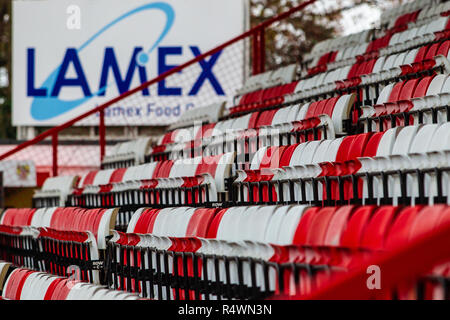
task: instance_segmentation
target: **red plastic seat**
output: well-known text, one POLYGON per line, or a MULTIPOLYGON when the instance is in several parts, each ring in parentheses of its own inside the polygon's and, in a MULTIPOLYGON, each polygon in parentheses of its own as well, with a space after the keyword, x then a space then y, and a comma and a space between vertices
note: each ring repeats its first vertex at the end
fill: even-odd
POLYGON ((279 168, 281 158, 285 149, 288 147, 284 146, 280 147, 277 146, 273 146, 275 147, 271 147, 267 148, 265 153, 262 159, 261 160, 259 168, 260 170, 262 169, 279 168))
POLYGON ((357 73, 361 65, 362 64, 358 62, 353 65, 352 66, 347 76, 347 79, 350 79, 358 75, 357 74, 357 73))
POLYGON ((348 160, 348 152, 356 136, 348 136, 344 138, 339 147, 338 152, 336 158, 336 162, 346 162, 344 161, 348 160))
POLYGON ((228 209, 222 209, 217 213, 211 222, 211 223, 208 229, 207 236, 206 238, 213 239, 215 239, 217 236, 218 229, 221 221, 224 215, 226 214, 228 209))
POLYGON ((437 54, 440 44, 441 43, 436 43, 432 44, 426 54, 424 59, 426 60, 429 59, 433 59, 437 54))
POLYGON ((316 114, 316 110, 318 106, 319 102, 312 102, 309 106, 307 112, 305 116, 306 120, 308 118, 312 118, 316 114))
POLYGON ((409 234, 409 238, 410 240, 421 236, 427 233, 431 232, 437 227, 441 217, 442 212, 448 207, 445 205, 436 205, 434 206, 429 206, 422 209, 411 226, 409 234))
POLYGON ((261 113, 256 124, 256 128, 261 128, 259 127, 268 126, 272 124, 273 118, 278 110, 274 109, 272 110, 268 110, 261 113))
POLYGON ((344 160, 354 160, 362 156, 367 144, 370 140, 372 136, 371 132, 367 133, 361 134, 355 136, 352 142, 348 151, 347 159, 344 160))
POLYGON ((153 176, 153 179, 160 178, 168 178, 170 174, 170 171, 174 163, 174 161, 172 160, 164 160, 166 161, 159 162, 155 169, 153 176), (158 166, 159 164, 159 168, 158 166))
POLYGON ((288 166, 290 164, 292 156, 299 144, 293 144, 295 145, 291 145, 284 149, 284 151, 280 159, 279 163, 279 167, 282 168, 288 166))
POLYGON ((260 114, 259 112, 253 112, 250 117, 248 125, 248 129, 253 129, 257 128, 257 124, 258 118, 260 114))
POLYGON ((400 94, 402 90, 404 85, 405 85, 406 81, 403 81, 396 83, 392 89, 392 90, 388 99, 388 102, 395 102, 399 100, 400 100, 400 94))
POLYGON ((345 231, 341 234, 340 244, 341 246, 350 248, 359 247, 360 244, 368 224, 376 207, 374 206, 363 206, 355 210, 355 211, 348 222, 345 231))
POLYGON ((366 68, 363 74, 364 75, 371 74, 378 58, 374 58, 376 59, 372 59, 367 62, 366 68))
POLYGON ((329 101, 329 99, 325 99, 327 100, 322 100, 317 104, 313 117, 315 116, 316 117, 324 113, 324 110, 326 106, 329 101))
POLYGON ((314 208, 307 209, 300 220, 295 233, 293 241, 293 244, 300 245, 306 244, 308 233, 310 230, 311 224, 313 221, 314 216, 317 214, 320 209, 316 207, 314 208))
POLYGON ((406 81, 402 89, 398 100, 408 100, 412 98, 416 89, 416 88, 420 81, 420 79, 413 79, 406 81))
POLYGON ((200 208, 195 211, 190 220, 187 228, 186 235, 188 237, 197 237, 206 238, 210 226, 215 216, 217 209, 208 209, 200 208))
POLYGON ((30 275, 34 273, 34 271, 28 270, 23 270, 23 272, 21 272, 20 276, 16 284, 15 297, 14 301, 15 300, 20 300, 21 295, 24 284, 27 279, 30 275))
POLYGON ((340 245, 340 240, 345 229, 346 229, 348 221, 355 210, 356 207, 352 205, 348 206, 342 206, 338 208, 333 216, 330 220, 324 239, 324 245, 329 246, 336 246, 340 245))
POLYGON ((174 133, 176 132, 174 130, 173 132, 169 132, 165 134, 161 142, 162 145, 165 145, 173 143, 173 138, 172 138, 174 133))
POLYGON ((58 283, 55 288, 53 294, 50 299, 51 300, 66 300, 67 297, 71 289, 71 287, 68 282, 70 280, 66 279, 64 279, 58 283))
POLYGON ((325 114, 331 117, 332 117, 334 109, 335 106, 339 99, 339 97, 329 98, 328 100, 321 113, 321 114, 325 114))
POLYGON ((388 249, 390 249, 403 245, 408 242, 409 238, 410 229, 417 216, 423 208, 422 206, 417 206, 413 207, 409 207, 401 211, 395 221, 390 230, 386 239, 385 246, 388 249))
POLYGON ((128 168, 121 168, 114 170, 110 178, 109 183, 117 183, 122 181, 123 179, 123 177, 127 169, 128 168))
POLYGON ((324 245, 326 233, 328 229, 329 224, 333 217, 337 209, 336 207, 325 207, 319 211, 314 215, 310 224, 309 229, 307 232, 306 240, 305 244, 315 246, 313 245, 320 246, 324 245))
POLYGON ((447 41, 442 42, 440 46, 436 53, 436 55, 442 55, 446 57, 447 57, 450 49, 450 40, 445 40, 447 41))
POLYGON ((423 97, 425 96, 430 84, 435 76, 436 75, 431 75, 433 76, 428 76, 423 78, 418 84, 414 93, 413 98, 418 98, 423 97))
POLYGON ((156 209, 145 209, 141 214, 139 218, 136 222, 134 229, 132 232, 141 234, 145 234, 147 231, 147 230, 149 223, 149 219, 156 209))
POLYGON ((390 206, 383 206, 378 209, 373 215, 363 235, 361 242, 362 247, 376 250, 380 250, 384 248, 385 242, 386 237, 399 209, 398 207, 390 206))
POLYGON ((425 45, 427 46, 423 46, 419 49, 414 61, 414 63, 416 63, 420 62, 424 60, 427 52, 429 48, 429 45, 425 45))
POLYGON ((377 132, 379 133, 374 133, 370 138, 366 145, 363 153, 362 154, 363 157, 372 157, 376 156, 379 144, 385 132, 377 132))
POLYGON ((195 173, 195 176, 209 173, 210 174, 214 177, 215 177, 215 173, 218 165, 219 164, 221 159, 222 159, 222 155, 218 155, 216 156, 212 156, 204 157, 201 161, 197 166, 195 173))
POLYGON ((156 209, 151 213, 150 214, 148 220, 147 229, 145 233, 153 233, 153 229, 154 229, 155 222, 160 212, 160 210, 156 209))

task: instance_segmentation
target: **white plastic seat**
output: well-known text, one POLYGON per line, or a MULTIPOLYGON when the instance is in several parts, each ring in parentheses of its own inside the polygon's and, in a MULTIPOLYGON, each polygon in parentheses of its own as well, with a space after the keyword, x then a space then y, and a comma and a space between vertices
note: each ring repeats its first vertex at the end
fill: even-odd
POLYGON ((343 121, 350 119, 350 113, 356 99, 356 94, 348 94, 340 97, 336 103, 331 118, 333 122, 336 135, 337 134, 343 134, 344 132, 343 121))
POLYGON ((35 199, 42 199, 56 197, 59 199, 58 206, 65 206, 67 199, 68 195, 70 195, 75 187, 78 180, 78 176, 59 176, 47 178, 42 187, 41 190, 36 191, 33 197, 35 199))

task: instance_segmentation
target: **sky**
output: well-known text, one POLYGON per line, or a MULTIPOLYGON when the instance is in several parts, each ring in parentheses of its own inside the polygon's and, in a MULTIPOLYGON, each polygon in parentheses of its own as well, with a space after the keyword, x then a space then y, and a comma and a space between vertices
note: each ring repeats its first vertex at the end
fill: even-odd
POLYGON ((0 67, 0 87, 7 87, 8 85, 8 79, 7 72, 6 68, 2 67, 1 69, 0 67))
POLYGON ((349 10, 346 10, 343 16, 341 23, 343 28, 343 35, 346 35, 359 32, 374 27, 380 19, 381 13, 382 11, 378 8, 373 8, 367 5, 362 5, 349 10))
MULTIPOLYGON (((368 5, 362 5, 346 11, 344 13, 344 17, 341 23, 344 31, 342 35, 346 35, 359 32, 368 29, 376 27, 378 23, 382 13, 392 7, 398 6, 398 4, 391 3, 393 1, 380 0, 381 4, 379 7, 372 7, 368 5)), ((403 4, 414 1, 412 0, 403 0, 403 4)), ((321 0, 324 1, 330 1, 330 0, 321 0)), ((336 0, 331 0, 333 3, 336 0)))

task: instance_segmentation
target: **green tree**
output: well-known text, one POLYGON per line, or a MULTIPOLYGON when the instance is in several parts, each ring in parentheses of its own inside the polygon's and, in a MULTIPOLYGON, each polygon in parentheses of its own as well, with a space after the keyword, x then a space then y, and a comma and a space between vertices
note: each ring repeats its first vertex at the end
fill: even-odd
MULTIPOLYGON (((341 21, 343 12, 356 6, 365 4, 372 7, 384 9, 388 6, 397 5, 410 1, 411 0, 336 0, 330 1, 324 0, 320 0, 315 4, 311 5, 301 12, 295 14, 289 18, 274 25, 266 31, 266 50, 267 54, 266 69, 273 69, 280 65, 284 65, 299 62, 304 54, 310 52, 314 45, 324 40, 338 36, 343 31, 339 22, 341 21), (328 8, 324 10, 324 4, 328 8)), ((303 0, 250 0, 251 20, 251 25, 254 26, 271 17, 276 14, 284 12, 300 4, 303 0)))
POLYGON ((11 49, 11 0, 0 0, 0 69, 6 70, 6 72, 8 79, 8 85, 4 87, 0 87, 0 138, 15 138, 15 131, 11 123, 11 72, 12 68, 11 49))

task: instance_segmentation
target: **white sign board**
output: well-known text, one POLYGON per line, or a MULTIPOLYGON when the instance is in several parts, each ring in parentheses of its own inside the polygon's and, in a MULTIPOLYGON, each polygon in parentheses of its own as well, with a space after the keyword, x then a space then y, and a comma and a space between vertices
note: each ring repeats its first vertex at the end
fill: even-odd
MULTIPOLYGON (((15 0, 13 7, 13 124, 19 126, 47 126, 60 124, 96 107, 184 62, 188 61, 243 32, 247 21, 248 11, 245 0, 163 0, 159 1, 125 0, 15 0)), ((187 109, 204 106, 205 101, 215 102, 229 99, 242 84, 244 75, 244 50, 238 50, 234 47, 224 50, 162 83, 156 84, 119 103, 114 110, 106 111, 106 121, 108 125, 160 125, 172 123, 187 109)), ((97 120, 93 117, 84 125, 97 124, 97 120)))

